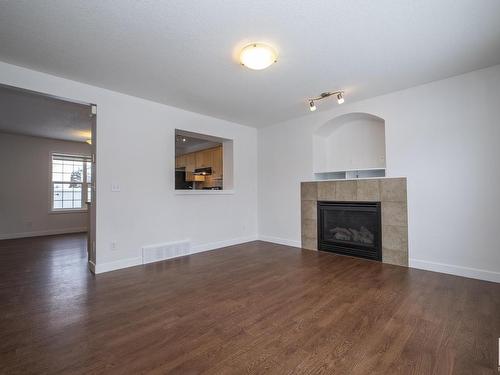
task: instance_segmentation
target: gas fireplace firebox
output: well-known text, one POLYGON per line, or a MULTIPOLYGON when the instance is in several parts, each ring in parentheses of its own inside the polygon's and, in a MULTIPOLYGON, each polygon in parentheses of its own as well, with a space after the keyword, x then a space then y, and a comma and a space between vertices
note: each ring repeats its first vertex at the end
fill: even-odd
POLYGON ((381 206, 380 202, 349 202, 317 201, 317 208, 318 250, 328 251, 346 255, 354 256, 381 261, 382 257, 381 232, 381 206))

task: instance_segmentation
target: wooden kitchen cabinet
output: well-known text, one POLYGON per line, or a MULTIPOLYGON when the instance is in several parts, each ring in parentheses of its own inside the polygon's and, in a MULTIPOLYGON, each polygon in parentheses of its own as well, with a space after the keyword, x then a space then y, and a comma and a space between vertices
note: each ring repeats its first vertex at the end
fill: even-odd
POLYGON ((195 153, 185 154, 185 168, 186 172, 194 172, 194 171, 196 167, 196 157, 195 153))
POLYGON ((212 178, 215 179, 221 178, 223 174, 223 158, 222 147, 218 147, 213 149, 212 154, 212 178))
POLYGON ((199 151, 195 153, 196 161, 196 168, 203 168, 212 167, 213 163, 213 149, 209 149, 205 150, 199 151))
POLYGON ((176 168, 185 168, 186 176, 186 181, 196 181, 194 174, 195 169, 212 167, 212 175, 204 177, 202 184, 203 187, 207 187, 222 186, 223 170, 223 151, 222 146, 217 147, 187 154, 178 156, 176 158, 176 168))
POLYGON ((176 156, 175 161, 175 167, 178 168, 182 168, 186 167, 186 155, 179 155, 181 156, 176 156))
POLYGON ((181 168, 185 167, 187 172, 194 172, 195 169, 200 168, 206 168, 211 167, 213 171, 218 177, 222 176, 223 163, 222 146, 196 152, 178 156, 176 158, 176 168, 181 168))

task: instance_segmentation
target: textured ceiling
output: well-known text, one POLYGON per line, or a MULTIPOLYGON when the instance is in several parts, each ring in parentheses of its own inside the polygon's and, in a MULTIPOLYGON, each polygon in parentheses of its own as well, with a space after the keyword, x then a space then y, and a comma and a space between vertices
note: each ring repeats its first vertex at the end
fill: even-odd
POLYGON ((0 131, 4 132, 34 136, 57 139, 83 142, 90 138, 91 130, 90 107, 86 105, 70 102, 22 90, 15 89, 0 85, 0 131))
MULTIPOLYGON (((361 99, 436 80, 500 63, 500 0, 358 0, 354 1, 336 0, 231 0, 192 1, 76 0, 71 1, 51 0, 37 1, 7 0, 0 2, 0 60, 221 118, 259 127, 307 114, 306 98, 327 90, 345 89, 347 102, 361 99), (262 41, 272 43, 280 53, 278 63, 263 71, 251 71, 239 66, 235 58, 239 47, 251 41, 262 41)), ((318 106, 319 111, 336 105, 333 100, 318 106)))
POLYGON ((193 152, 211 148, 216 147, 221 145, 221 143, 210 141, 190 136, 184 136, 176 134, 175 147, 175 155, 182 155, 193 152))

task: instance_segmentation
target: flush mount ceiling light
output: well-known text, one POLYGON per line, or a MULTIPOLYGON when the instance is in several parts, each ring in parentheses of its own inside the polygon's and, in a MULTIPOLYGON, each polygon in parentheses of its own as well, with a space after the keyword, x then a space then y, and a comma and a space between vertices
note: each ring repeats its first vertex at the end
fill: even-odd
POLYGON ((268 67, 277 61, 278 56, 276 51, 270 46, 266 44, 262 43, 251 43, 243 48, 240 53, 240 61, 242 65, 250 69, 255 70, 260 70, 264 69, 268 67))
POLYGON ((331 96, 335 96, 337 100, 338 104, 340 104, 344 103, 344 91, 340 90, 341 91, 329 92, 325 92, 320 94, 320 96, 308 99, 309 101, 309 107, 310 111, 315 111, 316 107, 315 102, 321 100, 322 100, 331 96))

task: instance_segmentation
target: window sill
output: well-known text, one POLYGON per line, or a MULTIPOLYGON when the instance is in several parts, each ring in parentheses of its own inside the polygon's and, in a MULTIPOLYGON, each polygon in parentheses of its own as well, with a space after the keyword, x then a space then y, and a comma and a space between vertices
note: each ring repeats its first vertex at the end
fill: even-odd
POLYGON ((67 214, 82 213, 86 213, 89 211, 86 209, 72 209, 64 210, 66 209, 62 209, 60 210, 49 210, 49 214, 67 214))
POLYGON ((175 195, 232 195, 234 194, 234 190, 176 190, 174 191, 175 195))

